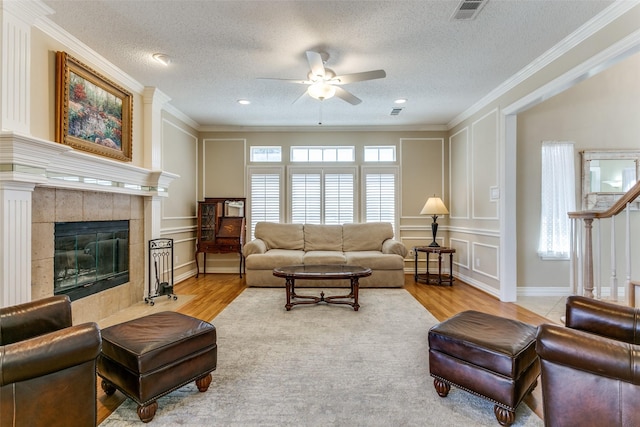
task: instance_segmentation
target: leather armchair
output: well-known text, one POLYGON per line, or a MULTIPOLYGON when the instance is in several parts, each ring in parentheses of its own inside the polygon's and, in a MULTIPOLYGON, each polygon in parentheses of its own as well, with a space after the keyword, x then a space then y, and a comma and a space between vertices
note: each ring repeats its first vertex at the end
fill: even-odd
POLYGON ((546 324, 540 326, 537 333, 536 350, 540 358, 544 421, 546 426, 627 426, 640 425, 640 318, 640 310, 579 296, 570 296, 566 303, 566 327, 546 324))
POLYGON ((99 327, 94 323, 72 326, 71 303, 67 296, 55 296, 36 301, 0 309, 0 426, 96 426, 96 360, 101 350, 101 337, 99 327))

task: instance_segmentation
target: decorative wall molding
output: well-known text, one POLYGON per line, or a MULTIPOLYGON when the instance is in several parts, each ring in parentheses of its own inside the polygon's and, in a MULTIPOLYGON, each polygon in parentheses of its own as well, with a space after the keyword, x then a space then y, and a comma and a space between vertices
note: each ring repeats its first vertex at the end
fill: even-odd
POLYGON ((485 236, 499 238, 500 236, 500 230, 481 229, 465 227, 452 226, 448 226, 447 228, 449 232, 463 233, 467 234, 471 234, 481 236, 485 236))
MULTIPOLYGON (((485 194, 486 199, 476 193, 475 186, 471 185, 471 197, 472 219, 489 220, 499 220, 498 205, 497 200, 491 201, 491 194, 485 194), (494 204, 495 214, 492 216, 482 216, 476 215, 476 203, 483 200, 488 201, 494 204)), ((493 140, 495 144, 493 148, 495 155, 494 179, 493 186, 498 186, 499 182, 499 151, 497 146, 499 139, 498 131, 499 129, 499 109, 496 107, 471 123, 471 140, 470 149, 471 153, 470 158, 475 159, 476 146, 475 129, 481 122, 493 115, 495 123, 494 124, 496 133, 493 140)), ((477 171, 473 160, 471 163, 471 170, 472 182, 475 181, 476 173, 490 173, 486 169, 482 171, 477 171)), ((489 147, 482 147, 486 150, 489 147)))
POLYGON ((468 127, 464 127, 449 137, 449 183, 450 205, 449 209, 450 211, 450 219, 469 219, 469 207, 470 203, 469 198, 469 176, 467 172, 470 170, 469 163, 469 131, 468 127), (465 132, 464 141, 464 145, 465 163, 464 167, 460 169, 464 172, 464 177, 465 184, 464 188, 465 192, 464 196, 465 202, 465 211, 464 215, 460 215, 460 213, 454 214, 455 205, 451 205, 451 194, 458 190, 452 188, 453 177, 452 174, 452 152, 454 145, 453 140, 457 135, 465 132))
POLYGON ((500 272, 499 265, 499 246, 484 244, 485 243, 472 242, 471 251, 472 267, 472 271, 498 281, 500 280, 499 276, 500 272), (477 266, 475 260, 477 259, 476 252, 476 247, 482 247, 491 249, 495 251, 495 256, 492 258, 495 259, 495 266, 496 276, 483 270, 477 266))
POLYGON ((461 239, 450 238, 450 247, 456 250, 458 261, 454 261, 454 264, 458 266, 470 270, 470 241, 461 239), (466 248, 464 252, 466 255, 464 262, 460 262, 460 257, 461 253, 452 242, 458 242, 462 244, 459 246, 465 246, 466 248))
POLYGON ((46 15, 53 13, 53 10, 41 2, 2 1, 0 4, 2 25, 0 38, 2 57, 2 62, 0 72, 1 85, 0 130, 10 129, 28 134, 30 130, 31 64, 31 58, 28 54, 31 50, 31 25, 46 15))
MULTIPOLYGON (((188 233, 194 233, 198 227, 195 225, 190 225, 188 226, 177 227, 163 228, 161 230, 161 237, 165 237, 177 234, 188 233)), ((196 239, 194 236, 182 239, 178 239, 181 241, 195 241, 196 239)), ((174 243, 178 243, 179 241, 174 239, 174 243)))
POLYGON ((0 236, 0 286, 0 307, 5 307, 31 301, 31 267, 32 205, 31 197, 34 185, 29 183, 15 182, 0 182, 0 236))

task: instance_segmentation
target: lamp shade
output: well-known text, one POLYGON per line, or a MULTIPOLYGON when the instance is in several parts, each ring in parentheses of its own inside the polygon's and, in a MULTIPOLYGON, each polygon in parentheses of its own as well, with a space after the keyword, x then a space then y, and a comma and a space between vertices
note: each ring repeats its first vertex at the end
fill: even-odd
POLYGON ((422 215, 445 215, 449 213, 447 209, 442 200, 438 197, 429 197, 420 213, 422 215))

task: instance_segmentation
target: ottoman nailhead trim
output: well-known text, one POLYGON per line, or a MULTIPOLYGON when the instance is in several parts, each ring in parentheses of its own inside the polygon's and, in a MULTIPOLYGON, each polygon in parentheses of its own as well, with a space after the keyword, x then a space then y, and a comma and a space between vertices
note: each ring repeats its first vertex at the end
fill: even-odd
MULTIPOLYGON (((141 406, 145 406, 152 402, 157 400, 162 397, 163 397, 172 392, 185 386, 193 381, 195 381, 200 378, 212 373, 216 370, 214 369, 206 373, 197 375, 181 384, 174 387, 154 397, 154 398, 144 402, 139 402, 137 398, 131 396, 126 392, 118 388, 118 392, 119 391, 124 394, 129 398, 141 406)), ((106 378, 99 375, 99 376, 108 382, 110 380, 106 378)))
POLYGON ((451 385, 455 386, 455 387, 477 396, 485 399, 503 408, 514 412, 517 409, 501 403, 496 401, 495 400, 471 390, 457 384, 449 380, 443 378, 437 375, 431 374, 431 376, 451 385))

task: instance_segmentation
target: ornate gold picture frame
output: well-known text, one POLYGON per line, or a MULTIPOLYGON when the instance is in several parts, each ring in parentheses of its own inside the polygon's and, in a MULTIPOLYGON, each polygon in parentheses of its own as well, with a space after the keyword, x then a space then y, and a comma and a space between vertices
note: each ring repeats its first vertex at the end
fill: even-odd
POLYGON ((132 94, 65 52, 56 52, 56 109, 56 141, 84 151, 124 161, 132 161, 132 94))

